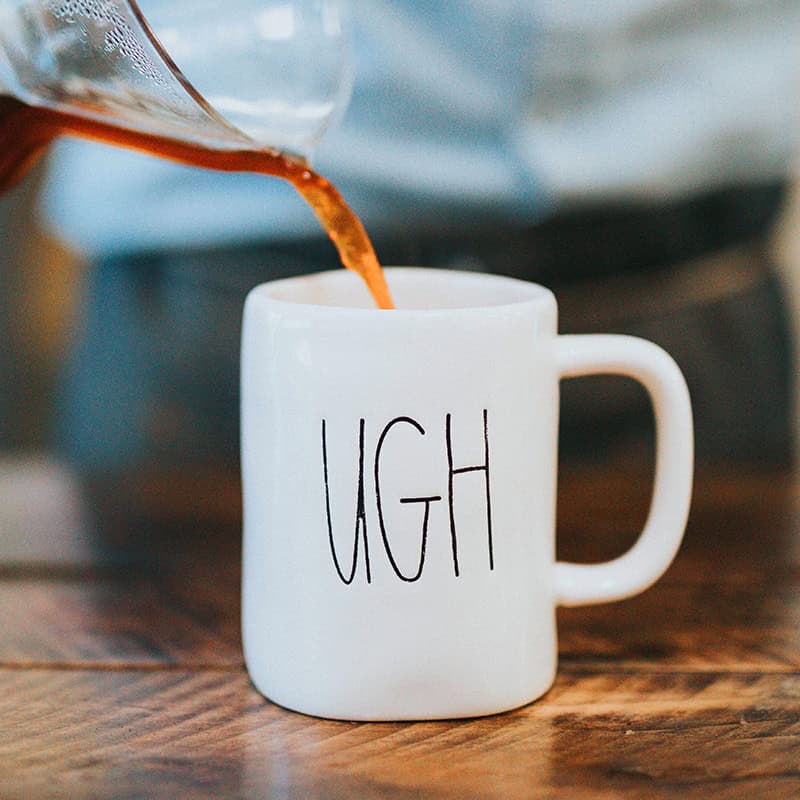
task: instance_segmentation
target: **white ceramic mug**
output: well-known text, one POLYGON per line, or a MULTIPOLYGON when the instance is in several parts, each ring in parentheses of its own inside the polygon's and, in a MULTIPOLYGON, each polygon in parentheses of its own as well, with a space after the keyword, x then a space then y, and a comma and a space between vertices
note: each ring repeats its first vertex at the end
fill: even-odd
POLYGON ((680 545, 689 507, 693 466, 692 416, 686 383, 672 358, 653 343, 631 337, 606 335, 557 336, 557 304, 551 292, 537 285, 496 276, 412 268, 386 270, 398 310, 377 311, 357 276, 342 270, 263 284, 248 295, 244 316, 242 366, 242 446, 244 502, 243 631, 245 658, 254 685, 275 703, 313 715, 354 720, 432 719, 482 715, 514 708, 540 697, 554 681, 557 656, 555 607, 619 600, 645 590, 665 572, 680 545), (656 476, 650 516, 637 543, 622 558, 595 566, 555 562, 555 513, 559 379, 594 373, 619 373, 638 379, 652 396, 657 430, 656 476))

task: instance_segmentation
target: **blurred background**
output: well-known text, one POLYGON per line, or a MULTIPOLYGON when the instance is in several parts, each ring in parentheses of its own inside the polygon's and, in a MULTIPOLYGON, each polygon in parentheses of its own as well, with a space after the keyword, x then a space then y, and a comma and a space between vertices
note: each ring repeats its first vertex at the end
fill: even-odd
MULTIPOLYGON (((672 353, 687 376, 696 411, 698 463, 792 465, 797 437, 796 338, 800 329, 800 199, 794 187, 800 137, 800 2, 793 0, 607 0, 601 3, 476 0, 443 4, 374 1, 354 3, 355 85, 351 104, 340 125, 328 133, 312 163, 335 183, 367 224, 382 262, 498 272, 544 283, 558 293, 562 333, 627 332, 654 340, 672 353)), ((238 475, 238 341, 242 302, 249 288, 271 278, 338 267, 335 253, 300 200, 273 179, 203 173, 90 143, 65 141, 16 189, 0 199, 0 322, 3 336, 0 444, 6 465, 27 464, 34 481, 42 453, 91 475, 149 474, 184 479, 212 470, 238 475)), ((651 464, 652 421, 645 394, 625 378, 590 378, 563 384, 561 457, 565 463, 651 464)), ((159 2, 153 0, 142 8, 157 17, 159 2)))

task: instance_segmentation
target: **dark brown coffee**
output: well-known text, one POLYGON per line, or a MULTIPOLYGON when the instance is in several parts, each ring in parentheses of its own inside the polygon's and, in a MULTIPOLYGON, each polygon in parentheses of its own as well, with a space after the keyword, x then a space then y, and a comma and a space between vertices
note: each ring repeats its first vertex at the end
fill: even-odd
POLYGON ((303 160, 272 149, 246 150, 215 149, 186 141, 129 130, 105 123, 47 109, 29 106, 7 96, 0 96, 0 193, 19 181, 52 141, 62 135, 70 135, 147 153, 187 165, 230 172, 247 172, 273 176, 288 181, 308 203, 338 250, 343 265, 360 275, 368 287, 377 306, 383 309, 394 308, 384 275, 363 225, 331 183, 311 169, 303 160))

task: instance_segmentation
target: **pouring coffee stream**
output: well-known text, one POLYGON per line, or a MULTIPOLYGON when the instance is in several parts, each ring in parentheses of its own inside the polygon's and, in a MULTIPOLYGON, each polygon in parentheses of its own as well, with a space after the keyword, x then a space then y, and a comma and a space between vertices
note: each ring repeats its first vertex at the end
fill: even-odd
POLYGON ((273 149, 219 149, 173 138, 129 130, 106 123, 49 109, 30 106, 10 97, 0 96, 0 192, 7 190, 20 180, 53 140, 62 135, 69 135, 151 154, 179 163, 228 172, 250 172, 280 178, 290 183, 310 206, 338 250, 343 265, 357 273, 365 282, 377 306, 382 309, 394 308, 384 275, 368 236, 361 222, 331 183, 314 171, 301 159, 273 149))

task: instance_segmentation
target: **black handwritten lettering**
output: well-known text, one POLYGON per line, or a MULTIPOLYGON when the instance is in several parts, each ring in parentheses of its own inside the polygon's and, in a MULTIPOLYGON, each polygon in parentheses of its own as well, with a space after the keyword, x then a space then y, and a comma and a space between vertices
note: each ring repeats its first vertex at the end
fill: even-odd
POLYGON ((488 410, 483 409, 484 464, 473 465, 455 468, 453 464, 452 429, 451 413, 446 414, 445 427, 446 448, 448 463, 448 502, 450 521, 451 545, 455 576, 459 576, 458 551, 457 546, 458 542, 454 506, 454 479, 456 475, 472 472, 484 472, 485 484, 485 495, 487 514, 487 525, 489 566, 490 570, 494 570, 494 556, 492 526, 490 481, 489 458, 488 410))
POLYGON ((380 455, 386 436, 394 425, 402 423, 408 424, 415 428, 421 435, 425 435, 425 431, 417 421, 409 417, 397 417, 387 424, 381 434, 376 449, 374 468, 376 500, 379 525, 386 553, 394 572, 402 580, 408 582, 417 581, 421 576, 424 566, 426 551, 430 507, 431 503, 441 500, 441 496, 431 496, 407 498, 400 498, 401 503, 425 503, 422 527, 419 562, 416 572, 410 576, 403 574, 396 561, 390 544, 385 525, 380 486, 380 455))
POLYGON ((364 455, 365 421, 362 417, 359 424, 359 455, 357 501, 355 528, 353 544, 353 553, 349 576, 345 577, 337 556, 333 533, 328 475, 326 421, 322 419, 322 452, 328 534, 331 553, 338 576, 346 585, 350 585, 354 579, 358 561, 359 547, 359 540, 363 538, 366 575, 367 583, 371 583, 371 576, 366 519, 364 489, 364 455))
MULTIPOLYGON (((354 581, 358 566, 361 545, 363 541, 365 571, 367 584, 372 582, 365 494, 365 420, 360 418, 358 441, 358 467, 355 522, 351 560, 348 573, 343 569, 338 556, 333 531, 329 476, 326 420, 322 419, 321 429, 323 474, 329 547, 336 572, 340 580, 349 587, 354 581)), ((396 576, 404 582, 412 583, 420 579, 425 566, 432 503, 442 501, 442 495, 434 494, 398 498, 401 504, 423 504, 419 545, 419 558, 414 573, 406 574, 400 568, 387 530, 381 484, 381 455, 387 437, 394 427, 401 424, 413 427, 421 437, 427 433, 419 422, 408 416, 398 416, 388 422, 379 436, 374 453, 374 488, 379 528, 387 559, 396 576)), ((453 419, 450 413, 446 413, 444 436, 447 461, 447 492, 451 555, 455 578, 460 577, 459 553, 459 539, 456 520, 454 485, 456 477, 468 473, 483 473, 484 480, 487 533, 488 566, 490 571, 495 570, 495 561, 492 510, 488 410, 483 409, 483 439, 484 459, 482 463, 455 467, 453 452, 453 419)))

